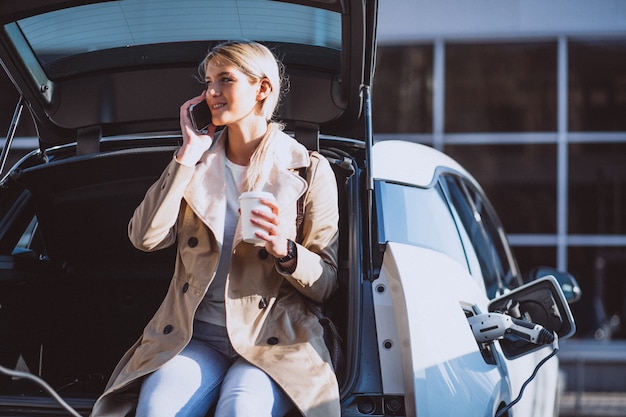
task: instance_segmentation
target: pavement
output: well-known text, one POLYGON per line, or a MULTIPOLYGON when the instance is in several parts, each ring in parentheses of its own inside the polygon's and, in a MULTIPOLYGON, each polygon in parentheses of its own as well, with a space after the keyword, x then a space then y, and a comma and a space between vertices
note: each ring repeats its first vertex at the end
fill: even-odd
POLYGON ((626 340, 599 341, 573 338, 563 341, 558 355, 562 374, 565 379, 565 391, 561 394, 560 409, 559 417, 626 417, 626 340))
POLYGON ((622 392, 564 392, 561 396, 559 417, 613 417, 617 416, 622 417, 626 417, 626 393, 622 392))

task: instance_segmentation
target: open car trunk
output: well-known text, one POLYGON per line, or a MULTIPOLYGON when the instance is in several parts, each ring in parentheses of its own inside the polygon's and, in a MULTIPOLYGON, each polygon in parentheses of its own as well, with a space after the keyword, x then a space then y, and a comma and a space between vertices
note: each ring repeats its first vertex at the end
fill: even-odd
MULTIPOLYGON (((0 182, 0 365, 38 375, 80 412, 87 415, 120 357, 137 339, 165 296, 175 262, 174 248, 146 254, 132 247, 127 236, 127 223, 150 185, 158 178, 181 141, 179 118, 180 105, 203 90, 196 67, 211 47, 226 40, 251 39, 268 45, 284 65, 289 85, 276 117, 309 149, 320 149, 320 135, 325 136, 321 150, 333 163, 340 196, 340 288, 326 310, 333 316, 346 344, 349 368, 355 369, 359 347, 348 348, 351 339, 360 342, 360 284, 363 246, 361 212, 365 199, 358 187, 365 164, 366 106, 375 55, 376 0, 247 0, 243 2, 191 0, 45 0, 14 2, 0 0, 0 62, 21 95, 20 104, 33 117, 40 147, 0 182)), ((34 382, 0 375, 0 415, 65 414, 34 382)), ((344 394, 357 384, 355 373, 350 370, 340 383, 344 394)), ((362 389, 368 392, 379 392, 376 381, 362 389)))
MULTIPOLYGON (((63 396, 94 397, 101 393, 114 365, 124 352, 137 338, 165 294, 174 263, 174 248, 152 253, 143 253, 133 248, 126 236, 127 223, 146 190, 156 179, 173 154, 173 147, 160 147, 139 151, 123 151, 96 158, 77 158, 23 170, 13 174, 10 187, 24 194, 24 211, 18 214, 27 226, 11 255, 2 255, 0 267, 0 325, 3 341, 0 345, 0 362, 12 368, 27 370, 42 377, 63 396)), ((3 376, 0 388, 1 393, 37 394, 40 388, 29 382, 12 380, 3 376)))
MULTIPOLYGON (((173 271, 175 256, 174 247, 150 253, 141 252, 131 245, 127 236, 128 221, 149 187, 158 177, 171 158, 177 144, 110 151, 89 158, 78 156, 16 171, 12 174, 2 196, 21 194, 22 206, 10 214, 19 220, 13 222, 13 248, 6 244, 0 257, 0 365, 38 375, 72 405, 87 413, 95 400, 103 391, 108 378, 120 357, 136 340, 164 297, 173 271)), ((52 408, 53 400, 31 381, 0 375, 0 413, 15 400, 52 408)), ((326 152, 336 173, 340 194, 340 220, 343 238, 340 247, 341 259, 348 259, 347 193, 354 179, 351 159, 344 159, 337 148, 326 152)), ((342 336, 346 340, 349 303, 347 299, 349 267, 340 265, 340 289, 328 304, 327 313, 334 317, 342 336)))

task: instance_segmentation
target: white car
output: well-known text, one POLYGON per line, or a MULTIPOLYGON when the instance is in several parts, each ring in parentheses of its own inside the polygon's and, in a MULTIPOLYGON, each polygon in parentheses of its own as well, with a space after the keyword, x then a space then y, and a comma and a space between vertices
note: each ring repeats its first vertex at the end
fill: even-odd
MULTIPOLYGON (((556 281, 557 276, 566 285, 571 301, 580 293, 572 278, 564 274, 544 269, 536 275, 553 275, 518 288, 520 279, 514 259, 496 215, 475 180, 453 160, 428 147, 400 141, 378 143, 373 148, 373 170, 378 243, 381 247, 382 267, 379 278, 374 281, 373 298, 384 390, 402 393, 407 399, 407 415, 430 416, 458 415, 458 410, 469 416, 491 416, 515 400, 538 363, 551 354, 555 347, 551 338, 542 339, 542 330, 527 323, 540 323, 564 337, 570 336, 575 329, 567 303, 556 281), (508 317, 525 319, 523 324, 508 317), (492 343, 499 339, 502 349, 492 343), (516 323, 526 327, 512 329, 516 323)), ((558 416, 558 361, 552 360, 545 363, 515 407, 506 416, 558 416)))
POLYGON ((335 170, 340 199, 340 288, 325 308, 340 332, 345 363, 339 374, 343 416, 480 416, 557 417, 559 384, 557 341, 573 334, 576 328, 567 304, 581 295, 573 277, 544 267, 525 280, 520 275, 501 225, 477 182, 455 161, 429 147, 403 141, 372 142, 371 107, 377 2, 373 0, 305 0, 299 1, 225 0, 1 1, 0 6, 0 61, 21 95, 2 155, 3 168, 17 126, 29 112, 38 132, 39 148, 2 173, 0 199, 0 416, 88 415, 118 359, 136 339, 162 299, 172 274, 173 252, 140 253, 131 246, 125 233, 129 217, 181 141, 177 112, 181 103, 203 91, 195 72, 208 47, 223 40, 245 38, 270 44, 285 65, 291 86, 278 114, 288 131, 307 146, 327 156, 335 170))

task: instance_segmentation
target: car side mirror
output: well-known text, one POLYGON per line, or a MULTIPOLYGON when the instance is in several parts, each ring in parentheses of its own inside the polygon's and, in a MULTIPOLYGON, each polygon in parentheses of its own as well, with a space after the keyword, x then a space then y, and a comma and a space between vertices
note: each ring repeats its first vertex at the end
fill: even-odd
MULTIPOLYGON (((554 332, 561 340, 570 337, 575 333, 576 327, 570 308, 559 283, 556 277, 549 275, 535 280, 493 300, 489 305, 489 312, 496 312, 508 315, 513 318, 542 326, 550 332, 554 332)), ((539 349, 546 345, 537 344, 512 335, 498 340, 505 356, 509 359, 514 359, 539 349)))
POLYGON ((556 270, 555 268, 541 266, 533 269, 530 273, 531 282, 545 276, 551 276, 555 277, 561 288, 565 297, 569 304, 576 302, 582 297, 582 291, 577 281, 570 273, 556 270))

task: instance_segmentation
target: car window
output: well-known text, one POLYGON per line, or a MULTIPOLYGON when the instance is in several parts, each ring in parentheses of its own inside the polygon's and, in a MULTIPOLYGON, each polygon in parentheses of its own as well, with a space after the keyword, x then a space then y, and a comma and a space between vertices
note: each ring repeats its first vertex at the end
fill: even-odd
POLYGON ((117 48, 128 48, 145 45, 153 45, 165 42, 184 42, 205 40, 252 39, 269 42, 290 42, 336 49, 341 49, 341 13, 295 4, 264 0, 249 0, 236 2, 229 0, 215 0, 210 2, 193 0, 150 2, 143 0, 125 0, 92 4, 55 11, 23 19, 18 22, 19 29, 27 39, 39 61, 47 72, 58 62, 78 54, 85 54, 117 48))
POLYGON ((476 283, 483 291, 486 295, 487 292, 481 266, 476 251, 465 227, 463 226, 460 214, 457 211, 455 205, 449 204, 450 210, 458 227, 459 232, 467 260, 470 274, 476 283))
POLYGON ((493 299, 503 288, 513 288, 519 285, 517 269, 511 256, 506 243, 504 232, 486 197, 474 187, 469 182, 454 175, 444 175, 441 179, 442 184, 463 226, 478 260, 488 297, 493 299))
POLYGON ((467 263, 457 228, 440 187, 424 188, 379 181, 376 185, 376 207, 379 243, 394 242, 429 248, 449 255, 467 268, 467 263))

